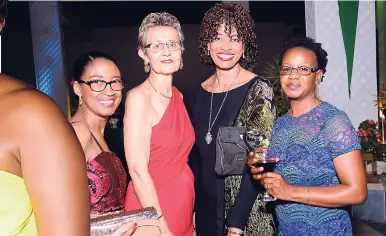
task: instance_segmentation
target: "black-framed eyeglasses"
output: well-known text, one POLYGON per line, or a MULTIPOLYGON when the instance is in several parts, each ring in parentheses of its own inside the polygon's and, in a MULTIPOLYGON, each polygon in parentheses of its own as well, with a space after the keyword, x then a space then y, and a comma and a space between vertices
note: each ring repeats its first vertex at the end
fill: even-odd
POLYGON ((100 92, 105 90, 108 84, 109 86, 110 84, 111 89, 115 91, 122 91, 124 87, 123 82, 122 80, 115 80, 108 82, 107 82, 103 80, 93 80, 87 81, 79 80, 78 83, 81 83, 86 84, 95 92, 100 92))
POLYGON ((302 66, 298 66, 300 67, 295 68, 288 66, 280 66, 279 69, 280 75, 290 75, 294 69, 295 70, 296 70, 299 75, 301 75, 306 76, 319 70, 318 68, 314 67, 302 66))
POLYGON ((152 52, 157 53, 162 52, 166 46, 170 49, 168 50, 174 51, 181 50, 182 48, 181 42, 177 41, 173 41, 169 42, 165 42, 167 43, 160 42, 147 44, 144 48, 149 48, 152 52))

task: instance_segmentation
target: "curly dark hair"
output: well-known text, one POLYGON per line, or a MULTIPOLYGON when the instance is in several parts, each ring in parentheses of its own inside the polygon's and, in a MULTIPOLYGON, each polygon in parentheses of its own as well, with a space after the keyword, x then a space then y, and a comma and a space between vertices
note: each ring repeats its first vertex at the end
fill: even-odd
POLYGON ((8 12, 7 11, 7 6, 8 0, 0 0, 0 24, 2 24, 2 26, 0 30, 0 36, 2 35, 4 28, 4 24, 3 26, 4 21, 7 16, 8 12))
POLYGON ((315 40, 311 38, 307 37, 297 37, 292 39, 285 42, 282 46, 280 56, 280 62, 279 60, 280 65, 282 64, 282 60, 285 54, 291 49, 300 47, 303 48, 307 49, 313 52, 316 56, 318 65, 318 69, 322 70, 324 75, 325 74, 328 61, 327 57, 328 53, 322 48, 322 44, 320 43, 315 42, 315 40))
POLYGON ((248 69, 256 65, 257 59, 257 49, 256 36, 254 32, 254 22, 248 10, 243 7, 239 4, 217 3, 205 13, 200 30, 200 34, 196 42, 202 63, 212 66, 215 66, 210 54, 209 56, 207 47, 209 43, 213 42, 216 38, 218 34, 218 27, 223 23, 225 23, 225 33, 229 36, 233 27, 237 30, 239 39, 243 42, 244 48, 244 57, 240 58, 239 62, 241 66, 248 69))
POLYGON ((7 16, 7 6, 8 0, 0 0, 0 21, 3 21, 7 16))

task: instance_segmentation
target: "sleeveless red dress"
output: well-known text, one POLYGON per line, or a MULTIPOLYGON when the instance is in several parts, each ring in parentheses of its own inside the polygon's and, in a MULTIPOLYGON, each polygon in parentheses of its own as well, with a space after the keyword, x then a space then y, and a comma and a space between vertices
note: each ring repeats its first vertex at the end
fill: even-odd
MULTIPOLYGON (((90 133, 93 139, 96 143, 101 151, 96 157, 90 159, 86 162, 88 185, 90 205, 90 217, 95 218, 113 213, 116 211, 121 211, 124 209, 125 195, 125 191, 127 184, 127 175, 123 166, 119 158, 112 152, 104 151, 101 145, 90 130, 90 133)), ((69 122, 72 124, 76 122, 69 122)))
MULTIPOLYGON (((170 230, 174 236, 192 236, 193 232, 193 219, 192 219, 194 203, 194 177, 191 170, 188 165, 188 156, 194 143, 195 136, 194 131, 180 93, 177 88, 173 87, 172 96, 171 100, 164 114, 159 123, 152 127, 150 157, 148 169, 155 186, 162 211, 170 230)), ((128 187, 126 195, 125 207, 125 211, 138 209, 142 207, 134 190, 132 181, 128 187)))
MULTIPOLYGON (((90 202, 90 212, 91 218, 93 218, 124 209, 125 193, 127 180, 126 173, 120 160, 113 152, 107 152, 102 150, 102 152, 94 158, 89 160, 86 164, 88 183, 90 202)), ((100 145, 97 141, 98 146, 100 145)))

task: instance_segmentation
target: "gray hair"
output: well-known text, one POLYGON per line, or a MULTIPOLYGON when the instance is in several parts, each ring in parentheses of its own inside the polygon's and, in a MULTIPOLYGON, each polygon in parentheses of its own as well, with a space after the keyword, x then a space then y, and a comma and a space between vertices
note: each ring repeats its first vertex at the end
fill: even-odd
POLYGON ((166 26, 174 28, 177 32, 179 36, 179 40, 181 44, 182 48, 182 52, 184 49, 183 45, 184 37, 183 32, 182 32, 180 23, 176 17, 166 12, 157 12, 155 13, 151 13, 144 18, 139 29, 138 42, 138 49, 143 49, 146 45, 146 33, 149 28, 159 26, 166 26))

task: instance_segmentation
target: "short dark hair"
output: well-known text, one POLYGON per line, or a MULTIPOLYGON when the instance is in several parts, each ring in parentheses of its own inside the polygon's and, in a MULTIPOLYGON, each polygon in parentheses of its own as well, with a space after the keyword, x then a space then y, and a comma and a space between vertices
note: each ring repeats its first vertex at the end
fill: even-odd
POLYGON ((1 22, 6 18, 8 13, 7 10, 7 6, 8 0, 0 0, 0 22, 1 22))
POLYGON ((305 36, 301 37, 297 37, 287 41, 283 44, 281 49, 280 56, 280 62, 279 60, 280 65, 282 64, 282 60, 285 54, 291 49, 300 47, 303 48, 307 49, 313 52, 316 56, 318 65, 318 69, 322 70, 324 75, 325 74, 328 61, 327 57, 328 53, 322 48, 322 44, 320 43, 315 42, 315 40, 309 37, 303 37, 305 36))
POLYGON ((207 47, 209 43, 213 42, 218 34, 218 27, 223 23, 225 23, 225 31, 229 36, 233 27, 237 30, 238 35, 244 45, 244 57, 240 58, 240 65, 247 69, 256 65, 257 57, 257 49, 256 36, 254 32, 254 22, 248 10, 243 7, 239 4, 217 3, 205 13, 202 23, 199 36, 196 42, 201 60, 204 64, 213 65, 213 61, 211 57, 208 53, 207 47))
POLYGON ((93 51, 82 55, 78 57, 78 58, 75 62, 73 68, 73 79, 78 82, 81 78, 85 70, 90 63, 96 59, 101 58, 107 59, 107 60, 111 61, 119 68, 117 63, 116 62, 109 54, 103 52, 97 51, 93 51))

